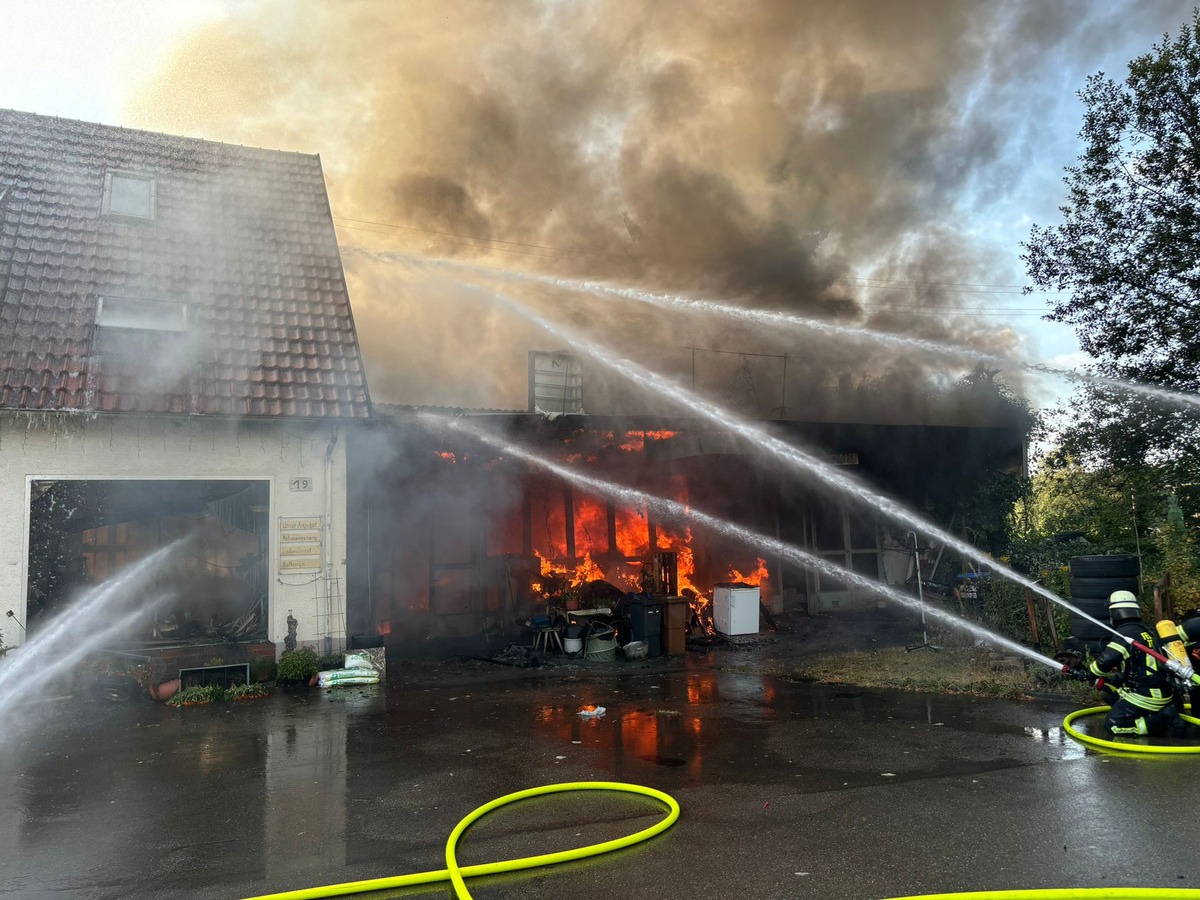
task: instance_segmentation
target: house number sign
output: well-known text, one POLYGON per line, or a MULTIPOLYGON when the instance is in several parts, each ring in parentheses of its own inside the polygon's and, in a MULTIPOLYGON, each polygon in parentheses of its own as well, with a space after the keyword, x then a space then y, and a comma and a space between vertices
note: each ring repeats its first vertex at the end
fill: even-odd
POLYGON ((280 517, 278 521, 279 531, 279 552, 278 569, 280 573, 316 573, 321 570, 322 550, 323 516, 315 517, 280 517))

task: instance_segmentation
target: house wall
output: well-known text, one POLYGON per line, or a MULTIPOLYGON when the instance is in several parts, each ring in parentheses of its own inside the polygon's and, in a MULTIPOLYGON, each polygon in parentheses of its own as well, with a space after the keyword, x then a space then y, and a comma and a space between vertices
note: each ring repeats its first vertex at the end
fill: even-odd
MULTIPOLYGON (((283 647, 289 610, 298 622, 297 637, 301 644, 329 635, 335 648, 344 645, 346 597, 346 428, 341 424, 307 421, 209 419, 179 417, 96 416, 91 414, 8 413, 0 415, 0 614, 11 609, 25 623, 29 520, 29 485, 33 480, 96 479, 253 479, 271 482, 269 593, 269 639, 283 647), (329 516, 323 542, 329 564, 319 573, 289 574, 280 570, 279 524, 281 518, 313 519, 329 516), (292 479, 308 479, 309 490, 293 490, 292 479)), ((10 619, 0 615, 0 630, 6 645, 23 643, 21 629, 10 619)))

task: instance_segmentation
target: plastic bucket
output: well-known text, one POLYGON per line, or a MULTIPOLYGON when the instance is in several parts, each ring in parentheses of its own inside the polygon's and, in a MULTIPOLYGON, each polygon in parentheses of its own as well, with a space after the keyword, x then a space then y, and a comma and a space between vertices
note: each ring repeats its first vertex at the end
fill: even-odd
POLYGON ((564 640, 564 651, 569 654, 576 653, 580 653, 583 649, 584 642, 582 638, 578 637, 566 637, 564 640))

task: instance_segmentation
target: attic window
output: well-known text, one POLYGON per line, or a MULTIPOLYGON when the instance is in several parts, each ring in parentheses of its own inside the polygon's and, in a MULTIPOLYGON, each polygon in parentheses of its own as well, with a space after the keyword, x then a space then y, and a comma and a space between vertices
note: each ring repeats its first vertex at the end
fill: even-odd
POLYGON ((187 329, 187 306, 183 302, 115 297, 100 297, 97 313, 97 325, 108 328, 179 332, 187 329))
POLYGON ((155 218, 155 181, 153 177, 126 172, 111 171, 105 174, 103 209, 105 214, 151 219, 155 218))

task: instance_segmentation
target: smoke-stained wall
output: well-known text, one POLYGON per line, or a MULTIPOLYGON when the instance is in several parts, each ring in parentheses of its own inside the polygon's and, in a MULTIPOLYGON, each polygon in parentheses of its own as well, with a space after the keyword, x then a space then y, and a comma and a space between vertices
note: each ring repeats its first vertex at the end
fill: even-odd
MULTIPOLYGON (((1006 3, 923 0, 888 4, 839 0, 716 2, 477 3, 259 0, 242 4, 177 47, 165 72, 130 107, 134 125, 322 153, 372 390, 380 401, 520 409, 528 348, 559 349, 533 326, 456 289, 461 274, 358 253, 357 248, 624 283, 787 310, 998 352, 1022 350, 1016 331, 990 318, 952 314, 966 306, 990 304, 995 281, 1016 282, 1015 248, 996 239, 1002 223, 980 220, 978 211, 1003 207, 1014 177, 1037 158, 1039 124, 1025 113, 1078 88, 1030 76, 1091 58, 1134 13, 1173 28, 1191 4, 1006 3)), ((858 381, 875 378, 885 409, 904 409, 913 422, 936 418, 929 391, 962 373, 951 361, 753 329, 556 291, 521 290, 521 296, 645 363, 687 375, 692 345, 791 354, 790 393, 800 416, 851 414, 858 381)), ((725 372, 710 358, 713 390, 750 412, 771 408, 778 378, 764 367, 725 372)), ((623 412, 627 385, 596 399, 603 411, 623 412)), ((496 273, 491 286, 517 290, 496 273)))

